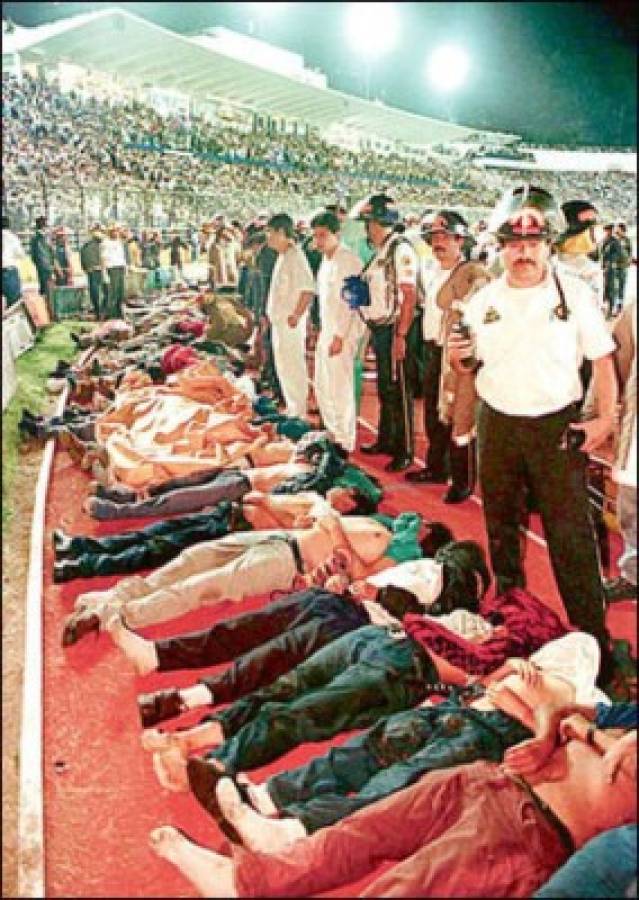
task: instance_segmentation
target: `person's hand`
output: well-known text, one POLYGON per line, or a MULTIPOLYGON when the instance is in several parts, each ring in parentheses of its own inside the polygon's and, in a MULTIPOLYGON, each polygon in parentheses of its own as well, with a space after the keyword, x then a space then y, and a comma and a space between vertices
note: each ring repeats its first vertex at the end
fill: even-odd
POLYGON ((330 346, 329 344, 328 353, 329 357, 332 357, 338 355, 342 352, 343 346, 343 340, 339 335, 335 335, 332 340, 330 346))
POLYGON ((571 423, 570 429, 576 431, 582 431, 585 435, 585 440, 580 449, 584 453, 589 453, 595 450, 604 443, 613 432, 615 425, 615 416, 599 416, 588 421, 571 423))
POLYGON ((397 333, 393 337, 392 356, 393 362, 397 363, 404 360, 406 356, 406 337, 397 333))
POLYGON ((603 755, 603 764, 607 782, 612 784, 622 770, 635 781, 637 777, 637 731, 633 730, 619 738, 609 750, 603 755))
POLYGON ((289 315, 287 319, 287 324, 288 324, 290 328, 296 328, 298 324, 299 320, 299 319, 296 314, 292 313, 294 314, 289 315))
POLYGON ((512 658, 508 660, 511 670, 520 677, 527 686, 533 688, 538 687, 541 679, 541 673, 539 669, 535 664, 528 660, 520 658, 512 658))
POLYGON ((592 723, 579 713, 575 713, 562 720, 559 726, 559 734, 560 742, 563 743, 573 739, 586 743, 588 729, 592 723))
POLYGON ((515 774, 525 777, 539 770, 551 756, 555 747, 555 741, 550 737, 544 738, 532 738, 507 749, 504 755, 502 768, 508 774, 515 774))
POLYGON ((450 365, 455 371, 468 374, 468 369, 464 366, 463 361, 472 358, 474 351, 472 340, 464 337, 453 330, 449 336, 447 342, 447 348, 450 365))
POLYGON ((299 514, 294 518, 292 527, 295 529, 307 529, 312 528, 315 524, 315 518, 308 514, 299 514))

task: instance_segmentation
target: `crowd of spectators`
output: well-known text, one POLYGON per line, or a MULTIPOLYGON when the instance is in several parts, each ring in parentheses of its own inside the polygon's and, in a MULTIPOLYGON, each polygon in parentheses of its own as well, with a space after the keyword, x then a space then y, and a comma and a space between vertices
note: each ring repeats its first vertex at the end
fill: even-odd
POLYGON ((338 196, 357 198, 386 187, 402 205, 416 210, 438 205, 486 208, 492 206, 508 180, 530 178, 560 196, 589 196, 605 216, 613 214, 633 223, 636 216, 636 177, 622 173, 488 172, 474 167, 471 159, 443 159, 434 155, 422 160, 368 150, 353 152, 328 143, 312 131, 303 136, 221 127, 200 118, 161 117, 153 108, 138 101, 106 101, 74 92, 63 92, 56 84, 24 75, 20 81, 3 72, 2 110, 3 118, 4 207, 9 209, 19 231, 30 226, 42 208, 63 209, 66 224, 79 228, 92 218, 124 218, 137 224, 173 225, 221 210, 245 220, 265 206, 296 206, 307 211, 338 196))

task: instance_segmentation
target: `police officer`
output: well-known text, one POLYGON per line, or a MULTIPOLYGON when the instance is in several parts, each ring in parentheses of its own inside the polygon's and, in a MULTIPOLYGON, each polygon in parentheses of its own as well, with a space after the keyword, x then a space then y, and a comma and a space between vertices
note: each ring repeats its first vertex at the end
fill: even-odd
POLYGON ((462 374, 450 373, 445 345, 447 335, 454 323, 459 319, 466 300, 492 279, 487 270, 477 262, 465 261, 463 246, 469 227, 460 214, 452 210, 442 209, 427 217, 423 225, 423 234, 432 249, 435 262, 429 271, 424 291, 423 333, 426 349, 426 366, 424 376, 424 420, 428 446, 425 469, 406 473, 407 480, 416 483, 445 483, 450 473, 453 481, 444 498, 445 503, 461 503, 470 496, 474 483, 474 398, 473 375, 468 370, 462 374))
POLYGON ((601 312, 597 309, 583 283, 563 272, 559 277, 550 263, 550 240, 566 227, 562 212, 548 192, 530 185, 522 185, 507 192, 496 207, 489 226, 501 243, 504 274, 475 294, 467 304, 464 317, 472 332, 472 341, 453 332, 448 342, 451 362, 455 368, 474 355, 477 361, 476 388, 480 400, 478 416, 479 473, 491 559, 499 591, 526 584, 521 562, 519 529, 524 491, 529 486, 537 498, 553 570, 571 624, 596 636, 602 649, 602 669, 609 675, 611 661, 604 617, 603 590, 586 486, 587 453, 601 445, 613 430, 617 396, 612 354, 614 345, 601 312), (577 421, 576 404, 582 397, 579 367, 584 356, 592 360, 597 416, 586 423, 577 421), (583 439, 582 449, 575 449, 575 438, 583 439))
POLYGON ((617 279, 616 275, 618 262, 622 255, 621 245, 614 233, 614 224, 606 224, 604 228, 604 238, 601 245, 600 252, 601 263, 604 275, 604 296, 608 309, 608 316, 612 317, 616 309, 617 285, 617 279))
POLYGON ((383 453, 392 456, 386 471, 402 471, 411 464, 413 456, 413 420, 412 397, 405 373, 406 339, 408 331, 412 324, 416 299, 417 261, 415 251, 407 240, 393 230, 399 219, 399 215, 391 198, 384 194, 372 195, 359 212, 359 218, 365 222, 368 239, 375 249, 375 254, 366 266, 362 277, 368 282, 371 303, 360 310, 371 331, 377 370, 377 386, 380 408, 377 440, 373 444, 361 447, 362 452, 372 454, 383 453))

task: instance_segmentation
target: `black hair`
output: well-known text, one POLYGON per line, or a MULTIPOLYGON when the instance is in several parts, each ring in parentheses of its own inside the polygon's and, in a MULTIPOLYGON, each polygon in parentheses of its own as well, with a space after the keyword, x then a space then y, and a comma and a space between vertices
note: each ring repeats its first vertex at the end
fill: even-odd
POLYGON ((355 504, 354 508, 349 510, 347 515, 353 515, 366 516, 374 514, 378 510, 379 501, 375 500, 370 494, 364 492, 356 487, 350 487, 342 486, 348 490, 355 504))
POLYGON ((478 612, 480 599, 487 592, 491 579, 482 547, 474 541, 466 540, 447 544, 436 552, 434 559, 443 566, 443 586, 440 596, 429 611, 435 615, 450 612, 455 609, 464 609, 474 612, 478 612), (480 591, 477 583, 476 574, 480 576, 482 587, 480 591))
POLYGON ((411 591, 394 585, 386 585, 378 589, 375 600, 378 603, 394 617, 400 620, 408 613, 424 614, 425 610, 411 591))
POLYGON ((440 522, 425 522, 424 524, 428 531, 425 537, 418 542, 425 558, 434 558, 437 551, 442 547, 449 543, 454 542, 455 538, 449 527, 440 522))
POLYGON ((279 213, 274 215, 268 220, 267 227, 276 230, 282 231, 289 238, 293 238, 295 234, 294 224, 292 218, 286 213, 279 213))
POLYGON ((331 233, 335 234, 340 231, 340 222, 337 216, 334 212, 326 210, 317 214, 311 221, 311 228, 316 228, 323 227, 328 229, 331 233))
POLYGON ((45 216, 38 216, 35 220, 35 224, 36 228, 38 228, 46 226, 47 221, 45 216))

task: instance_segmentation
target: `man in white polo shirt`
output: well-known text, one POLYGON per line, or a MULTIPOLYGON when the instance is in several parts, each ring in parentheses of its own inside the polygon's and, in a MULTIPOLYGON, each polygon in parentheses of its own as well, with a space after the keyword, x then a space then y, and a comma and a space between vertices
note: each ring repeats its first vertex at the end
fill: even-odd
POLYGON ((464 318, 471 331, 471 340, 452 334, 448 344, 453 367, 476 355, 476 389, 481 401, 478 416, 479 471, 492 565, 499 591, 526 584, 521 559, 519 528, 525 489, 532 489, 538 503, 555 577, 571 624, 596 636, 602 650, 602 679, 610 672, 609 639, 605 627, 603 593, 596 542, 590 515, 586 484, 587 453, 601 445, 613 430, 617 396, 612 354, 615 345, 587 287, 564 271, 558 277, 550 263, 550 240, 566 228, 562 212, 550 194, 539 188, 524 184, 505 193, 494 211, 489 228, 501 243, 505 274, 473 296, 467 304, 464 318), (583 395, 579 369, 583 358, 592 360, 597 416, 587 422, 579 422, 576 405, 583 395), (575 447, 576 438, 584 440, 580 450, 575 447))
POLYGON ((354 362, 359 339, 365 327, 358 313, 350 308, 341 295, 344 278, 360 274, 362 267, 359 257, 340 243, 340 223, 336 214, 326 210, 314 217, 311 223, 315 245, 322 254, 322 259, 317 275, 319 306, 320 330, 315 353, 315 392, 323 422, 332 439, 349 453, 355 449, 356 435, 356 414, 354 384, 354 362))
POLYGON ((107 271, 109 283, 108 292, 108 311, 105 318, 122 318, 122 303, 125 297, 125 284, 126 260, 124 244, 121 238, 121 231, 117 223, 111 223, 107 230, 108 237, 102 243, 102 250, 104 265, 107 271))
POLYGON ((305 356, 305 343, 307 327, 307 311, 315 293, 315 285, 310 267, 302 250, 295 242, 293 219, 284 212, 270 217, 267 228, 267 244, 279 254, 273 270, 266 308, 266 314, 271 324, 271 337, 275 367, 285 401, 287 416, 305 418, 307 413, 308 377, 305 356))

